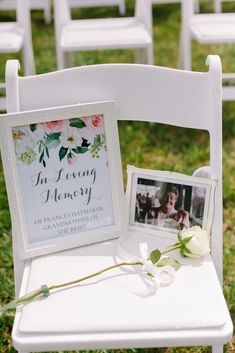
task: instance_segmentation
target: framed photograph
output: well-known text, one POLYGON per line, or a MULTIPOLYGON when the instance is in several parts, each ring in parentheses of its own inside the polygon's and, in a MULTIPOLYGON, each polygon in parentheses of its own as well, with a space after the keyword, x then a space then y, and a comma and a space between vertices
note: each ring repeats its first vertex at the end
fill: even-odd
POLYGON ((199 225, 209 233, 211 226, 213 215, 213 206, 214 192, 216 185, 216 181, 212 179, 194 177, 178 173, 163 171, 156 171, 137 168, 129 165, 127 169, 128 175, 127 194, 127 206, 129 210, 129 227, 132 229, 144 229, 149 232, 170 238, 175 238, 180 229, 187 228, 195 225, 199 225))
POLYGON ((98 102, 18 113, 5 115, 0 120, 1 127, 2 155, 12 221, 12 225, 17 231, 17 236, 22 238, 22 244, 21 255, 25 258, 105 240, 109 238, 118 237, 122 229, 123 221, 123 210, 124 194, 123 190, 117 125, 114 115, 114 102, 98 102))

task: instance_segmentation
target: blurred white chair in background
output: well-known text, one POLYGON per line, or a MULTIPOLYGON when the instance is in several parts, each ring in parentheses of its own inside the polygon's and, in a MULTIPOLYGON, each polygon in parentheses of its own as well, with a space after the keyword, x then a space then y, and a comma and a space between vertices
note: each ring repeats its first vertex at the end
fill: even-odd
MULTIPOLYGON (((12 22, 0 22, 0 53, 17 53, 22 51, 23 57, 23 61, 24 73, 26 76, 35 73, 35 69, 33 49, 32 43, 31 24, 29 6, 28 0, 17 0, 16 7, 16 21, 12 22)), ((6 107, 5 102, 5 98, 3 95, 0 99, 0 110, 5 110, 6 107)), ((4 84, 1 84, 0 90, 4 92, 4 84)), ((0 1, 0 5, 2 5, 3 1, 0 1)))
MULTIPOLYGON (((196 40, 199 44, 218 44, 235 43, 235 13, 219 13, 197 14, 194 13, 194 7, 193 0, 182 0, 182 13, 181 32, 180 55, 180 67, 186 70, 192 70, 192 39, 196 40)), ((223 100, 235 100, 235 86, 223 86, 223 100)), ((223 74, 223 81, 231 82, 235 80, 235 74, 223 74)))
POLYGON ((55 33, 56 33, 57 66, 60 70, 66 67, 73 66, 72 57, 73 52, 94 50, 117 49, 135 49, 137 53, 137 61, 142 63, 144 60, 144 53, 146 54, 147 64, 153 64, 152 20, 151 0, 136 0, 135 13, 133 17, 114 18, 92 19, 72 20, 68 0, 54 0, 55 33))
MULTIPOLYGON (((51 0, 30 0, 30 8, 34 10, 43 10, 44 12, 44 16, 46 24, 51 22, 51 0)), ((16 9, 16 1, 18 0, 1 0, 0 3, 0 10, 11 10, 16 9)))
POLYGON ((71 8, 84 7, 90 7, 109 6, 118 6, 119 8, 119 13, 122 15, 124 15, 126 10, 125 7, 125 0, 69 0, 69 4, 71 8))

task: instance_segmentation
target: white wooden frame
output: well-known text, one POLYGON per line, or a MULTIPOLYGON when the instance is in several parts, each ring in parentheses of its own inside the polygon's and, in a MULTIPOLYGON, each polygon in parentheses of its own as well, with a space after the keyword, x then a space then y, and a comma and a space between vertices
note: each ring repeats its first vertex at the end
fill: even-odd
POLYGON ((205 198, 203 219, 202 228, 206 230, 209 237, 211 230, 211 226, 213 218, 214 210, 214 194, 216 185, 216 181, 212 179, 195 177, 178 173, 171 172, 165 171, 154 170, 150 170, 139 168, 132 166, 128 166, 127 170, 128 176, 126 195, 127 203, 127 208, 129 215, 129 229, 145 231, 157 236, 163 237, 170 239, 175 240, 178 233, 178 229, 173 229, 165 228, 157 226, 152 226, 147 224, 143 224, 134 221, 135 204, 137 183, 137 178, 141 178, 151 180, 164 182, 174 184, 178 184, 192 186, 201 187, 205 188, 206 192, 205 198))
MULTIPOLYGON (((23 243, 20 252, 20 258, 29 258, 40 255, 100 241, 112 238, 118 237, 123 227, 123 202, 124 198, 123 193, 122 179, 117 128, 114 117, 112 101, 97 103, 83 104, 65 107, 48 109, 11 114, 4 115, 0 121, 1 127, 1 137, 3 145, 2 153, 6 176, 7 187, 12 219, 12 223, 18 225, 18 237, 22 237, 23 243), (73 230, 68 233, 56 234, 50 231, 43 231, 41 223, 34 226, 32 215, 35 215, 37 219, 43 221, 43 217, 47 217, 50 207, 47 212, 43 211, 43 205, 41 212, 39 199, 41 194, 38 194, 38 189, 32 188, 29 199, 24 200, 22 180, 20 178, 12 135, 12 128, 38 123, 43 123, 55 120, 62 121, 76 117, 91 116, 102 113, 104 123, 105 139, 109 169, 110 195, 112 211, 112 218, 108 224, 103 223, 105 219, 100 218, 99 223, 90 229, 73 230), (30 217, 26 215, 25 207, 26 203, 37 202, 38 200, 37 213, 33 212, 30 217), (42 239, 31 242, 33 231, 40 233, 46 233, 42 239), (35 195, 33 195, 35 189, 35 195)), ((67 212, 66 202, 60 201, 60 205, 57 209, 61 212, 67 212)), ((77 209, 79 203, 75 199, 71 201, 74 212, 77 209)), ((48 187, 53 187, 53 182, 49 182, 48 187)), ((32 169, 38 172, 38 165, 32 169)), ((107 186, 105 194, 109 192, 107 186)), ((60 186, 63 191, 64 184, 60 186)), ((79 160, 76 167, 79 168, 79 160)), ((68 166, 68 172, 72 169, 68 166)), ((29 175, 28 171, 25 175, 29 175)), ((100 174, 99 178, 103 178, 100 174)), ((48 172, 48 169, 43 169, 48 172)))

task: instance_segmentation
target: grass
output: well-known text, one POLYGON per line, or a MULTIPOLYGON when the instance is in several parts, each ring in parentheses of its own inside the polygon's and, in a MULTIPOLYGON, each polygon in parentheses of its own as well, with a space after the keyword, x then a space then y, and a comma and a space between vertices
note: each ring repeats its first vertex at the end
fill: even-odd
MULTIPOLYGON (((122 153, 123 171, 125 177, 125 168, 128 163, 141 167, 170 170, 189 173, 199 166, 208 164, 209 158, 209 147, 208 136, 205 132, 171 127, 163 125, 150 125, 146 123, 133 123, 119 122, 119 129, 122 153)), ((233 321, 235 317, 235 228, 235 182, 234 178, 235 172, 235 102, 223 104, 223 171, 224 177, 223 181, 224 191, 224 293, 233 321)), ((169 5, 154 5, 153 10, 153 24, 155 64, 170 67, 177 68, 178 56, 180 20, 180 7, 177 3, 169 5)), ((0 165, 0 299, 1 303, 10 301, 14 295, 14 289, 10 223, 10 219, 3 172, 0 165)), ((55 43, 53 24, 45 25, 41 11, 37 11, 32 13, 32 24, 33 40, 36 63, 36 69, 38 74, 56 70, 55 43)), ((213 45, 203 46, 193 42, 193 70, 206 71, 205 59, 208 54, 219 54, 222 60, 224 72, 235 71, 235 45, 225 45, 217 46, 213 45)), ((134 62, 134 53, 130 50, 125 51, 110 51, 88 52, 77 54, 75 61, 76 65, 123 62, 134 62)), ((190 348, 178 348, 142 349, 107 351, 119 353, 202 353, 211 352, 211 347, 194 347, 190 348)), ((11 340, 11 330, 13 319, 8 317, 0 319, 0 352, 5 353, 15 353, 11 340)), ((73 16, 88 17, 101 17, 118 16, 118 8, 104 8, 100 9, 85 9, 73 11, 73 16)), ((4 81, 5 60, 14 58, 21 59, 20 55, 1 55, 0 76, 0 82, 4 81)), ((1 20, 7 21, 12 20, 14 13, 5 11, 0 13, 1 20)), ((233 339, 225 348, 225 352, 235 352, 235 340, 233 339)), ((127 15, 133 15, 133 0, 127 0, 127 15)), ((201 10, 205 12, 212 9, 211 3, 202 4, 201 10)), ((229 3, 224 6, 224 11, 232 11, 234 4, 229 3)))

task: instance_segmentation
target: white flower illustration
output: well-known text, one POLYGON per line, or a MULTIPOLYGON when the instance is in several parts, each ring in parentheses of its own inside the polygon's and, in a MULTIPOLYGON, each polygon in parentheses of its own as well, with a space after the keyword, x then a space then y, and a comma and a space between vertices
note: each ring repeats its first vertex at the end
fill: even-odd
POLYGON ((68 127, 67 129, 63 130, 61 134, 59 140, 60 138, 61 145, 65 148, 69 148, 71 149, 81 145, 82 141, 81 135, 79 130, 76 128, 68 127))

